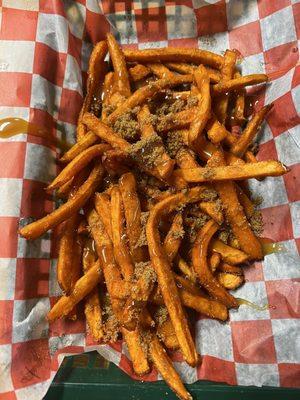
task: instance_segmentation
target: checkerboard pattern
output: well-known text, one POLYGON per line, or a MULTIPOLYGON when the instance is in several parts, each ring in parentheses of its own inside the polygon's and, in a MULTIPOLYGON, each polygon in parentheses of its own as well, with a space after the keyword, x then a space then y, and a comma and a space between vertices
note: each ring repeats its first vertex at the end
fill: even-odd
MULTIPOLYGON (((287 176, 251 182, 254 191, 263 195, 262 211, 265 223, 265 235, 281 243, 284 248, 283 252, 267 256, 263 263, 258 263, 246 270, 246 283, 235 295, 258 303, 271 305, 266 311, 257 311, 245 306, 230 313, 230 322, 225 324, 202 317, 197 321, 196 342, 204 360, 196 370, 187 366, 178 353, 171 354, 176 367, 186 382, 205 379, 242 385, 300 386, 300 352, 299 348, 300 316, 300 127, 300 72, 298 47, 300 32, 300 4, 298 0, 257 1, 237 0, 127 1, 93 0, 63 1, 47 0, 41 1, 1 0, 0 78, 1 95, 0 100, 1 118, 12 116, 24 118, 44 127, 61 137, 73 140, 76 122, 82 99, 89 55, 93 44, 104 37, 105 32, 112 30, 123 45, 141 48, 171 46, 199 47, 222 53, 226 48, 236 48, 241 54, 241 68, 243 73, 266 72, 272 80, 264 93, 251 90, 254 103, 274 102, 274 108, 268 117, 261 139, 260 159, 279 158, 292 170, 287 176)), ((134 377, 126 346, 122 343, 98 347, 85 332, 84 320, 70 321, 58 321, 50 325, 44 320, 48 310, 61 293, 56 280, 56 266, 57 248, 55 231, 35 241, 27 242, 17 235, 18 226, 51 211, 54 206, 52 199, 43 189, 55 174, 56 149, 46 140, 24 134, 7 139, 0 139, 0 190, 1 194, 0 213, 0 356, 0 399, 41 399, 46 392, 64 356, 96 348, 101 354, 134 377)), ((154 370, 144 380, 155 380, 160 378, 154 370)))

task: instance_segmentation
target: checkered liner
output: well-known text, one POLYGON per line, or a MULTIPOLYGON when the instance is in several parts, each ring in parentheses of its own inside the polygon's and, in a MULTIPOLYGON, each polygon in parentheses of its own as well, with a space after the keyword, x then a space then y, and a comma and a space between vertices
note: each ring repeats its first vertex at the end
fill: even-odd
MULTIPOLYGON (((265 235, 283 244, 286 251, 267 256, 264 262, 247 269, 245 285, 236 292, 237 296, 262 304, 268 303, 272 306, 267 310, 259 312, 245 306, 230 313, 230 323, 224 323, 200 317, 197 323, 196 342, 203 359, 202 365, 194 369, 187 366, 177 352, 172 355, 176 367, 187 383, 205 379, 243 385, 300 386, 300 302, 300 135, 298 114, 300 106, 300 74, 298 44, 300 32, 300 3, 296 0, 252 0, 114 1, 102 1, 100 7, 96 0, 65 1, 53 0, 38 1, 0 0, 2 11, 0 53, 1 118, 11 116, 26 118, 69 140, 73 140, 76 121, 81 104, 88 60, 92 44, 103 38, 106 31, 113 29, 122 44, 140 48, 170 46, 200 47, 220 52, 227 48, 237 48, 243 56, 241 67, 243 73, 266 72, 273 79, 264 93, 252 91, 253 102, 260 104, 274 102, 274 108, 269 115, 261 137, 260 159, 278 158, 292 169, 286 176, 251 182, 253 189, 264 198, 262 208, 265 224, 265 235)), ((18 223, 27 223, 30 218, 38 218, 54 208, 51 198, 43 189, 56 173, 55 159, 56 151, 46 140, 22 134, 0 141, 0 190, 1 196, 0 211, 0 399, 41 399, 46 392, 64 356, 94 349, 134 377, 126 346, 120 342, 111 346, 97 346, 85 333, 85 322, 81 319, 75 322, 58 321, 50 325, 44 320, 47 312, 61 292, 56 282, 56 264, 57 250, 54 234, 51 241, 49 234, 35 241, 25 241, 17 235, 18 223)), ((154 370, 145 380, 154 380, 159 378, 154 370)))

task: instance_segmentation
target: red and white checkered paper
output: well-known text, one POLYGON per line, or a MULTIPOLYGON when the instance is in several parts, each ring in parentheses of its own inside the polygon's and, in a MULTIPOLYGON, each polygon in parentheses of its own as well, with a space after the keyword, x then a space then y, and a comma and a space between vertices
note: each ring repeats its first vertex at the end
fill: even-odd
MULTIPOLYGON (((102 39, 106 31, 114 30, 122 44, 140 48, 171 46, 198 47, 221 52, 228 48, 238 49, 243 57, 241 65, 243 74, 265 71, 273 80, 264 93, 253 90, 253 99, 258 107, 265 103, 274 102, 275 106, 268 116, 261 138, 259 159, 278 158, 292 169, 286 176, 252 183, 253 190, 264 197, 262 208, 265 224, 265 235, 283 244, 286 251, 267 256, 263 262, 246 269, 246 284, 236 292, 237 296, 262 304, 269 303, 272 308, 259 312, 244 306, 230 313, 230 322, 224 323, 201 317, 197 321, 196 344, 204 360, 198 368, 189 368, 177 353, 173 354, 174 364, 186 382, 207 379, 237 385, 266 385, 290 387, 300 386, 300 162, 300 130, 299 126, 300 92, 300 73, 298 44, 300 32, 300 0, 255 0, 107 1, 85 0, 76 1, 42 0, 0 0, 1 17, 0 68, 0 118, 11 116, 24 118, 70 140, 74 137, 76 120, 80 109, 89 55, 93 44, 102 39)), ((74 322, 61 320, 49 325, 45 318, 50 307, 61 293, 56 281, 56 265, 57 249, 54 235, 48 234, 35 241, 26 241, 17 235, 18 224, 32 218, 38 218, 53 209, 54 205, 51 198, 43 189, 56 173, 55 159, 56 151, 46 140, 22 134, 0 141, 0 238, 0 399, 39 400, 44 396, 64 356, 94 349, 135 378, 125 345, 121 342, 113 345, 97 346, 85 333, 84 318, 74 322)), ((154 370, 145 380, 157 380, 157 374, 154 370)))

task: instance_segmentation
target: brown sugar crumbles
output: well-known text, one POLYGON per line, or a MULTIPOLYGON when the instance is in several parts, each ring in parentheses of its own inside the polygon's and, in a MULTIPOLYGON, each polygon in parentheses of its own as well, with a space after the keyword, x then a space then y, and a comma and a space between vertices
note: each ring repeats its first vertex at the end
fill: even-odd
POLYGON ((251 227, 255 234, 259 236, 263 231, 263 220, 261 212, 259 210, 255 210, 253 215, 251 217, 249 222, 250 222, 251 227))
POLYGON ((179 131, 169 131, 166 136, 165 143, 165 148, 168 154, 171 158, 175 158, 177 153, 184 145, 181 132, 179 131))
POLYGON ((164 149, 162 139, 157 135, 155 134, 148 137, 143 138, 137 142, 132 145, 128 152, 129 157, 139 165, 151 169, 159 164, 161 158, 164 153, 164 149))
POLYGON ((134 108, 134 109, 127 112, 123 114, 118 118, 117 119, 113 125, 112 129, 113 127, 114 132, 118 133, 121 137, 130 142, 133 142, 139 138, 139 126, 138 122, 136 118, 136 115, 139 109, 138 107, 134 108))

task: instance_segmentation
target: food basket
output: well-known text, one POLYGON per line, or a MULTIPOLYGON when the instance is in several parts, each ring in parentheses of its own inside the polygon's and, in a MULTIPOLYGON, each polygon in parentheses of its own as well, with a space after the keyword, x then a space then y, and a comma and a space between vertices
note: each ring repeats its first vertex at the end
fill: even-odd
MULTIPOLYGON (((2 0, 0 60, 1 118, 10 117, 22 118, 44 128, 62 140, 74 141, 77 119, 81 108, 87 74, 88 61, 94 44, 111 31, 125 48, 198 47, 220 53, 228 48, 238 50, 242 74, 267 73, 271 81, 264 90, 249 89, 253 107, 258 108, 267 103, 274 103, 274 108, 268 116, 260 137, 259 160, 279 159, 291 170, 286 176, 251 182, 253 192, 264 199, 261 206, 265 227, 264 236, 272 238, 282 251, 268 255, 264 262, 256 264, 247 270, 245 285, 237 291, 237 296, 270 307, 260 312, 243 304, 238 312, 230 311, 230 323, 222 323, 201 317, 197 322, 197 341, 204 359, 200 369, 185 367, 181 359, 175 359, 176 367, 196 398, 280 398, 291 399, 299 397, 300 377, 300 311, 299 307, 300 285, 300 190, 300 136, 299 132, 300 76, 298 43, 300 32, 300 3, 296 0, 271 1, 267 0, 99 1, 94 0, 62 1, 48 0, 38 1, 2 0)), ((144 383, 133 373, 126 346, 118 342, 111 346, 98 346, 85 333, 85 321, 67 322, 59 321, 50 326, 45 318, 50 307, 61 293, 56 280, 56 266, 57 250, 55 240, 48 233, 36 241, 27 242, 16 233, 19 227, 48 213, 57 205, 43 189, 55 175, 57 150, 47 139, 28 135, 26 129, 15 136, 0 139, 0 191, 4 199, 0 205, 0 229, 2 241, 0 248, 0 330, 0 398, 40 400, 48 392, 46 399, 100 397, 109 399, 113 397, 139 399, 172 398, 173 394, 162 381, 144 383)), ((161 377, 155 372, 145 378, 149 381, 157 381, 161 377)))

